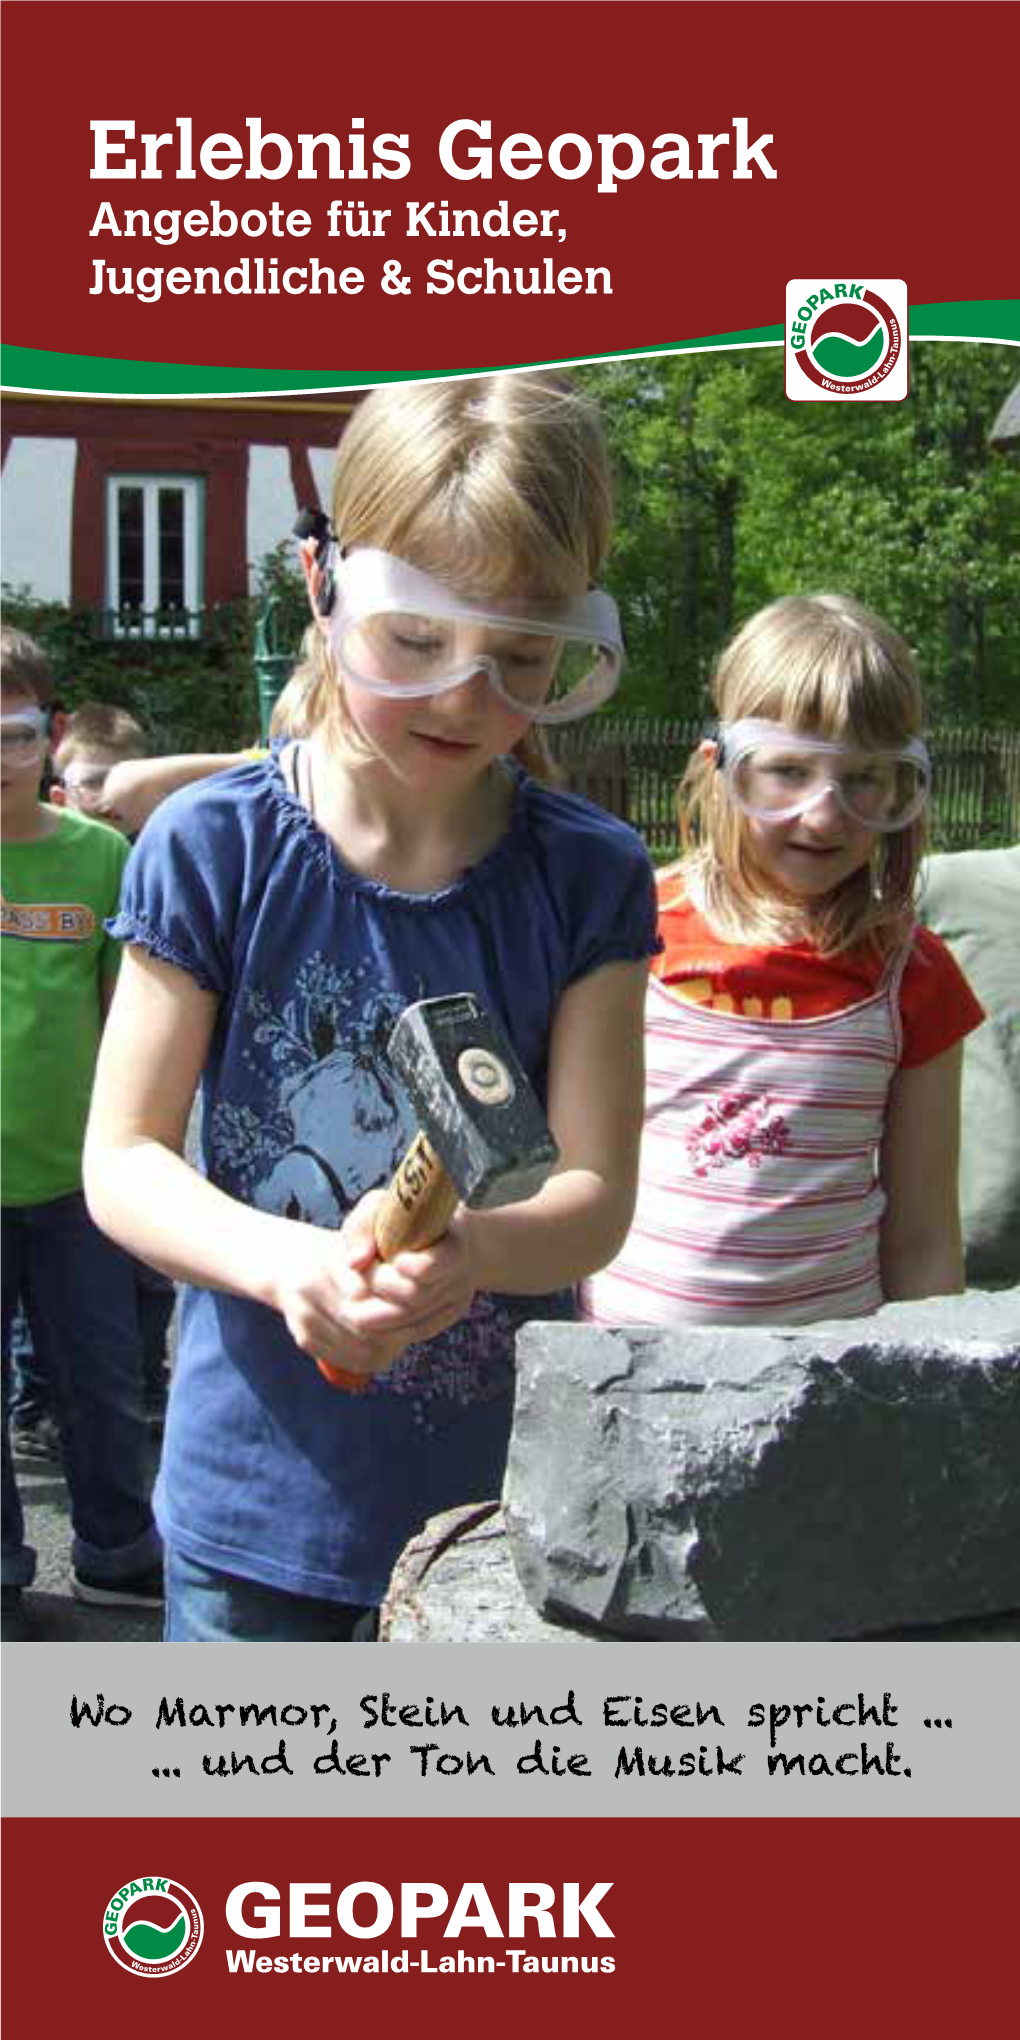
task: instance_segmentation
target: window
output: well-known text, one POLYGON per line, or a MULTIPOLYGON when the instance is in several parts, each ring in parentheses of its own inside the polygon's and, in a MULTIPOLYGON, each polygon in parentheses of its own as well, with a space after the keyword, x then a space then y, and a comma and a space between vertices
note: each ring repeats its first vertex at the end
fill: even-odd
POLYGON ((198 636, 201 627, 202 587, 200 538, 204 484, 196 477, 114 475, 107 482, 107 603, 115 636, 198 636))

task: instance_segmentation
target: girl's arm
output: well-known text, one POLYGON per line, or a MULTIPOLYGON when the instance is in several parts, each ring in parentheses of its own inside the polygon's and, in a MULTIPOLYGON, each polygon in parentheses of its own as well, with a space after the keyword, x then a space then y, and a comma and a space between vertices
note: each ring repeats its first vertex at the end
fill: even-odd
POLYGON ((608 964, 570 987, 559 1004, 551 1033, 548 1119, 561 1151, 560 1165, 540 1193, 524 1204, 486 1213, 460 1212, 453 1228, 464 1238, 474 1287, 514 1294, 539 1294, 570 1286, 613 1259, 627 1235, 634 1209, 644 1098, 643 1010, 648 966, 645 962, 608 964))
POLYGON ((433 1336, 463 1315, 465 1284, 461 1257, 442 1249, 414 1256, 411 1268, 387 1270, 382 1295, 362 1271, 372 1263, 371 1200, 365 1200, 339 1233, 257 1211, 212 1185, 183 1159, 188 1120, 216 1020, 217 1000, 186 972, 128 945, 123 956, 117 988, 102 1039, 85 1150, 85 1185, 90 1211, 99 1226, 144 1260, 172 1277, 243 1296, 280 1311, 301 1350, 353 1371, 375 1372, 390 1365, 408 1343, 433 1336))
POLYGON ((884 1295, 888 1301, 957 1293, 964 1288, 964 1265, 958 1194, 962 1042, 946 1052, 915 1068, 899 1069, 890 1090, 879 1172, 888 1202, 881 1229, 881 1264, 884 1295))

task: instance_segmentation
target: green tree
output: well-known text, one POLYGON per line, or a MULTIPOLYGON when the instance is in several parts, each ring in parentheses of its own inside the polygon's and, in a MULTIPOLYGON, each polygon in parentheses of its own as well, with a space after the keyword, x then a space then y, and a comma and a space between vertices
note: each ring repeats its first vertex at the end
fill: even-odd
POLYGON ((618 363, 583 371, 583 380, 603 404, 618 480, 617 536, 608 577, 624 613, 630 661, 618 705, 673 716, 695 710, 713 659, 732 628, 764 603, 794 589, 833 588, 854 595, 886 616, 917 649, 937 714, 1020 722, 1020 462, 988 447, 989 428, 1018 371, 1014 349, 916 342, 911 353, 911 395, 901 404, 793 404, 784 397, 782 350, 777 348, 618 363))

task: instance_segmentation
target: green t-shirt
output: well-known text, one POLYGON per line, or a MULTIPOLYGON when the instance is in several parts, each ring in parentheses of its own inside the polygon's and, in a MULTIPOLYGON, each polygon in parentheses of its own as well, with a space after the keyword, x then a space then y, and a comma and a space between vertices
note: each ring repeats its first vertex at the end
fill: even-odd
POLYGON ((0 985, 2 1020, 2 1081, 0 1085, 0 1196, 4 1205, 19 1206, 47 1202, 80 1189, 82 1148, 101 1030, 101 990, 115 976, 120 949, 105 932, 104 919, 116 911, 129 845, 120 833, 69 810, 60 810, 57 829, 38 840, 0 845, 2 892, 2 967, 0 985))

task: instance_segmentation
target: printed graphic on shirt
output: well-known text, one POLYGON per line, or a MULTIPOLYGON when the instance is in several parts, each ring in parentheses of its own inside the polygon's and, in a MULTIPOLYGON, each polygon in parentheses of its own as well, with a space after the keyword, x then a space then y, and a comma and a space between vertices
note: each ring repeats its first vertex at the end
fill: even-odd
MULTIPOLYGON (((261 988, 246 995, 253 1045, 244 1058, 265 1099, 261 1110, 220 1101, 213 1112, 209 1131, 214 1180, 258 1209, 335 1230, 365 1192, 389 1181, 415 1132, 414 1116, 387 1057, 387 1043, 406 1002, 402 995, 378 990, 377 967, 367 961, 340 969, 320 951, 307 958, 296 973, 292 994, 282 1008, 261 988)), ((371 1390, 412 1396, 418 1421, 429 1429, 427 1405, 438 1397, 464 1404, 506 1394, 514 1331, 508 1313, 487 1296, 478 1296, 468 1318, 443 1336, 442 1349, 412 1345, 388 1374, 373 1381, 371 1390)))
POLYGON ((246 997, 253 1046, 244 1057, 266 1100, 261 1110, 220 1103, 213 1114, 211 1136, 217 1178, 257 1207, 293 1219, 335 1229, 366 1191, 389 1178, 415 1130, 409 1108, 386 1056, 388 1039, 405 1002, 396 994, 380 992, 368 961, 340 970, 318 951, 300 965, 289 1000, 279 1009, 265 991, 253 988, 246 997))
POLYGON ((731 993, 714 990, 711 978, 702 976, 668 984, 667 989, 675 996, 693 1003, 711 1006, 713 1010, 731 1013, 738 1012, 747 1017, 784 1021, 794 1018, 793 1000, 787 995, 773 996, 767 999, 757 996, 744 996, 737 1000, 731 993))
POLYGON ((24 940, 64 943, 78 943, 90 940, 95 936, 97 926, 95 912, 87 905, 74 902, 21 904, 4 900, 0 906, 0 934, 24 940))
POLYGON ((774 1102, 768 1093, 729 1091, 706 1103, 685 1135, 687 1158, 695 1176, 704 1178, 712 1171, 745 1161, 753 1170, 759 1168, 765 1156, 782 1154, 790 1145, 791 1133, 787 1118, 774 1107, 774 1102))

